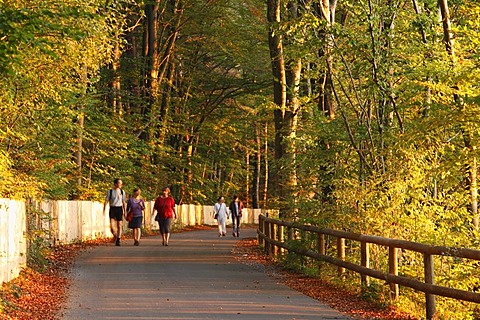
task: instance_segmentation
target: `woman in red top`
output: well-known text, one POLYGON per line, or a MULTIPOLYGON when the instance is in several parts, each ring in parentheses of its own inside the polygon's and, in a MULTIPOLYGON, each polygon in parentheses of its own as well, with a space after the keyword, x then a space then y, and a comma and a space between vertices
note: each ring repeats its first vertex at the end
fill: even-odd
POLYGON ((170 233, 170 227, 172 219, 177 217, 175 210, 175 203, 174 199, 170 196, 170 189, 167 187, 162 190, 162 194, 156 200, 152 212, 153 216, 156 210, 157 212, 155 219, 159 224, 160 233, 162 234, 162 245, 167 246, 169 241, 170 233))

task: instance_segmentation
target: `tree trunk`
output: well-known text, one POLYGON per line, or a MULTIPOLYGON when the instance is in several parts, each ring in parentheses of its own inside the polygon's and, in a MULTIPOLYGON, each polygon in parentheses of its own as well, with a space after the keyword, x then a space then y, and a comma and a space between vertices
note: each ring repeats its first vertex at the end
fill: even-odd
POLYGON ((79 112, 77 122, 77 143, 75 155, 75 160, 77 171, 77 188, 80 189, 82 185, 83 177, 83 163, 82 165, 83 159, 83 137, 85 116, 84 115, 84 103, 85 105, 84 99, 86 95, 87 85, 87 69, 86 65, 83 65, 81 70, 82 74, 80 76, 82 84, 82 96, 80 100, 79 112))
MULTIPOLYGON (((287 215, 290 207, 287 202, 288 198, 292 196, 295 191, 296 185, 295 155, 296 156, 295 140, 297 121, 297 116, 299 109, 299 102, 298 97, 302 63, 299 58, 286 64, 283 51, 282 37, 274 28, 275 25, 281 22, 281 5, 279 0, 267 0, 267 17, 270 24, 269 37, 269 45, 272 68, 272 72, 274 79, 274 103, 278 106, 274 113, 275 121, 275 159, 277 164, 274 184, 276 187, 276 193, 280 202, 280 215, 283 216, 287 215)), ((289 18, 294 19, 298 17, 298 8, 296 3, 289 2, 288 7, 288 12, 289 18)))
POLYGON ((442 21, 444 37, 443 39, 446 49, 447 53, 453 58, 454 56, 454 52, 453 39, 451 31, 451 23, 449 9, 447 0, 439 0, 438 3, 440 10, 442 21))
POLYGON ((268 193, 269 173, 269 162, 268 164, 269 159, 268 154, 269 150, 268 145, 268 136, 269 138, 268 129, 268 124, 266 121, 264 124, 264 137, 265 141, 264 146, 264 165, 265 173, 264 180, 263 201, 263 208, 267 209, 267 197, 268 193))
POLYGON ((83 107, 82 107, 78 116, 77 125, 77 144, 75 156, 75 160, 77 169, 77 186, 79 189, 82 185, 83 176, 82 171, 82 164, 83 144, 83 140, 84 120, 84 116, 83 107))
POLYGON ((262 149, 260 129, 260 125, 258 122, 255 127, 255 137, 257 146, 256 155, 256 160, 254 173, 253 184, 254 182, 253 186, 252 207, 255 209, 259 208, 260 194, 260 187, 261 165, 261 149, 262 149))
MULTIPOLYGON (((469 192, 470 196, 470 204, 468 207, 472 215, 472 220, 474 228, 478 231, 479 227, 478 202, 477 179, 477 164, 476 157, 474 154, 475 150, 471 142, 471 135, 470 128, 464 127, 462 131, 465 146, 469 151, 470 156, 471 154, 471 159, 470 163, 466 165, 467 176, 466 180, 466 188, 469 192)), ((451 23, 449 9, 447 0, 439 0, 438 4, 440 11, 443 29, 444 37, 443 39, 447 53, 451 58, 451 64, 455 65, 455 55, 453 38, 451 30, 451 23)), ((464 110, 463 104, 464 104, 462 99, 458 93, 454 93, 454 101, 460 106, 460 110, 464 110)))
POLYGON ((120 45, 118 41, 117 41, 114 48, 112 66, 113 75, 112 86, 112 106, 113 112, 122 115, 123 113, 123 109, 121 95, 121 77, 119 73, 121 53, 120 49, 120 45))
POLYGON ((146 42, 145 40, 146 48, 146 82, 145 89, 149 104, 148 112, 151 106, 154 102, 154 98, 157 93, 157 82, 158 71, 155 67, 158 63, 158 12, 160 0, 155 0, 146 4, 145 3, 146 28, 146 42))
MULTIPOLYGON (((331 119, 335 118, 335 100, 333 97, 333 81, 332 77, 333 63, 333 59, 331 54, 331 50, 333 46, 333 35, 328 31, 325 28, 322 33, 324 37, 325 45, 319 53, 320 56, 325 58, 326 64, 326 68, 324 69, 319 82, 319 101, 318 99, 319 108, 325 115, 331 119)), ((323 19, 327 21, 327 26, 333 26, 335 22, 335 14, 337 2, 336 0, 322 0, 320 3, 315 5, 318 16, 323 17, 323 19)))
MULTIPOLYGON (((279 31, 275 29, 275 25, 281 22, 281 0, 267 0, 267 17, 270 27, 268 34, 268 39, 272 70, 273 80, 273 92, 274 102, 277 107, 274 112, 275 133, 274 152, 274 156, 276 161, 280 160, 283 156, 283 124, 284 112, 286 104, 286 81, 285 64, 284 60, 282 38, 279 31)), ((279 198, 283 198, 283 194, 282 181, 283 177, 280 170, 277 168, 274 180, 275 187, 274 191, 279 198)))

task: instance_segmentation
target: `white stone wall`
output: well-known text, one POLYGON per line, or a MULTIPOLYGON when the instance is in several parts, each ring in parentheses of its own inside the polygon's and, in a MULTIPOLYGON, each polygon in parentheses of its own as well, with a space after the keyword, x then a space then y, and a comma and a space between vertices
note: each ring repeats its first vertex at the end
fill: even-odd
MULTIPOLYGON (((84 201, 56 201, 46 200, 39 203, 33 203, 37 208, 50 215, 51 219, 41 220, 40 224, 43 229, 50 231, 49 241, 59 244, 65 244, 79 241, 111 236, 107 205, 107 213, 103 213, 103 204, 98 202, 84 201)), ((27 241, 26 236, 27 229, 26 212, 26 205, 24 201, 17 201, 6 199, 0 199, 0 283, 9 281, 16 277, 26 264, 27 241)), ((213 206, 207 206, 183 204, 176 207, 178 218, 175 223, 178 227, 201 225, 217 225, 216 220, 213 219, 213 206)), ((152 215, 153 201, 146 202, 145 227, 154 230, 158 230, 158 224, 152 215)), ((242 223, 258 223, 258 217, 262 209, 243 209, 242 223)), ((232 224, 230 219, 227 224, 232 224)))
POLYGON ((26 260, 27 244, 25 236, 26 230, 26 219, 25 202, 21 201, 16 201, 5 199, 0 199, 0 283, 6 282, 11 280, 18 276, 21 270, 26 264, 26 260))

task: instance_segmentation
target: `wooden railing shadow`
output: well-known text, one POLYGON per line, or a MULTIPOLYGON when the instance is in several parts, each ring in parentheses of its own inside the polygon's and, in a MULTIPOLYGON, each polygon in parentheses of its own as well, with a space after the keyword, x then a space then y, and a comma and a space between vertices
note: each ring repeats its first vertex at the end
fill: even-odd
POLYGON ((436 303, 435 296, 442 296, 476 303, 480 303, 480 294, 474 292, 435 285, 434 256, 447 256, 480 261, 480 251, 471 249, 429 245, 408 241, 353 233, 288 222, 270 218, 261 215, 259 219, 258 236, 259 244, 264 247, 266 255, 278 255, 280 247, 296 254, 332 264, 338 267, 338 273, 341 277, 346 269, 359 273, 361 277, 362 284, 368 285, 370 277, 386 281, 390 286, 392 298, 397 298, 399 293, 399 285, 425 293, 426 309, 426 319, 433 319, 436 311, 436 303), (424 281, 398 275, 398 249, 414 251, 423 255, 424 273, 424 281), (370 268, 370 244, 380 245, 388 248, 388 272, 384 272, 370 268), (317 239, 317 251, 290 245, 295 230, 314 233, 317 239), (361 264, 345 261, 345 239, 360 242, 361 264), (336 238, 336 257, 326 254, 325 236, 330 236, 336 238))

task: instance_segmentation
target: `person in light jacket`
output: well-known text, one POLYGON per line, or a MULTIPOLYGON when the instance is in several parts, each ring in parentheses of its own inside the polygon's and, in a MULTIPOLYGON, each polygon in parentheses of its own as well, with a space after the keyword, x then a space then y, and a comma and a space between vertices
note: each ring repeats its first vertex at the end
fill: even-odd
POLYGON ((218 237, 226 236, 226 221, 229 217, 226 206, 224 197, 220 196, 217 200, 217 202, 214 206, 214 213, 216 217, 218 223, 219 233, 218 237))
POLYGON ((240 222, 242 215, 243 206, 243 202, 241 201, 237 195, 236 194, 233 198, 232 202, 230 203, 229 208, 232 217, 233 233, 233 237, 239 237, 240 226, 240 222))

